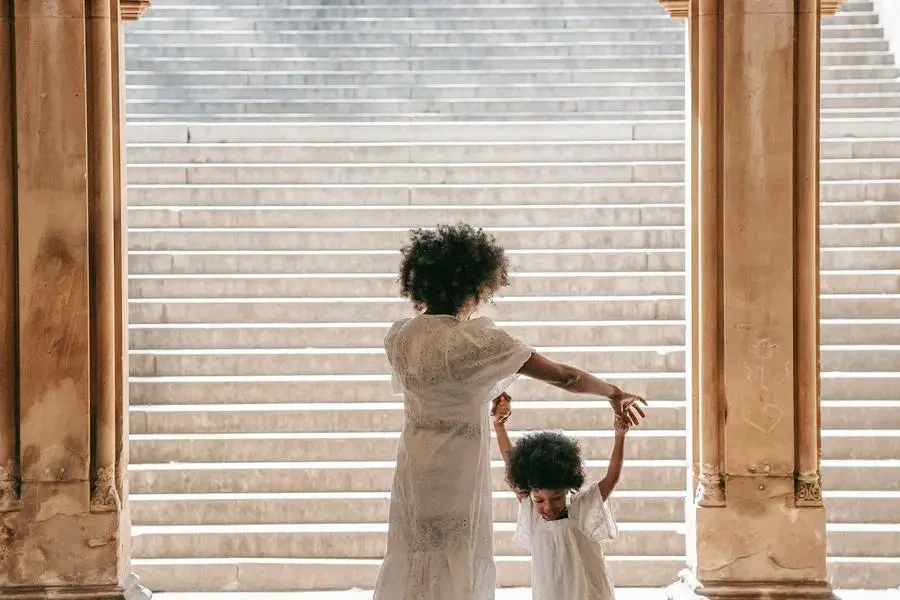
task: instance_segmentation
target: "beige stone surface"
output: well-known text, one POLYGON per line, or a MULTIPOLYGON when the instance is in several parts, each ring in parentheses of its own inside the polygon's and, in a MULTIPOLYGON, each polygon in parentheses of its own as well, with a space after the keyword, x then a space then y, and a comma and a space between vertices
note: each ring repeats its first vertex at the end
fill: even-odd
POLYGON ((124 339, 122 222, 123 195, 121 61, 122 42, 118 0, 87 3, 73 0, 38 2, 18 0, 0 7, 0 54, 16 58, 0 65, 0 137, 0 199, 10 204, 0 207, 0 295, 2 354, 0 385, 0 598, 123 598, 121 585, 128 571, 130 521, 121 501, 128 493, 124 482, 127 418, 122 350, 128 346, 124 339))
POLYGON ((723 3, 692 0, 689 47, 696 47, 692 136, 695 144, 689 155, 701 164, 691 203, 696 231, 691 244, 698 270, 693 311, 699 337, 694 347, 695 439, 700 484, 694 522, 696 529, 688 554, 693 570, 669 592, 672 597, 827 597, 825 514, 818 485, 819 446, 818 377, 818 78, 819 42, 817 4, 806 0, 739 0, 723 3))

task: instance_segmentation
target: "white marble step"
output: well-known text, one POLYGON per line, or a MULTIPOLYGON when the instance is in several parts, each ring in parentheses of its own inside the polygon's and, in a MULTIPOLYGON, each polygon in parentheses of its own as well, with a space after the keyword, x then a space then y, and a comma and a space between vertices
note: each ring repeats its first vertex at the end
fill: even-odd
MULTIPOLYGON (((138 526, 183 526, 243 524, 256 525, 281 523, 290 524, 319 523, 326 514, 330 522, 338 524, 351 523, 387 523, 390 492, 350 492, 345 493, 241 494, 142 494, 129 496, 133 523, 138 526)), ((657 492, 623 491, 614 495, 610 502, 617 519, 624 522, 683 522, 685 493, 681 492, 657 492)), ((495 520, 499 522, 514 522, 518 504, 513 494, 508 492, 494 492, 493 511, 495 520)), ((882 507, 890 511, 892 507, 887 502, 894 496, 884 495, 872 498, 855 496, 842 501, 841 505, 849 507, 854 503, 860 504, 866 513, 882 507)))
MULTIPOLYGON (((130 381, 130 399, 136 405, 278 403, 288 399, 305 402, 333 402, 336 397, 345 402, 388 402, 397 401, 390 391, 388 376, 382 375, 290 376, 249 377, 132 377, 130 381)), ((896 390, 900 380, 900 374, 893 372, 868 372, 864 373, 822 372, 822 397, 831 400, 896 400, 896 390)), ((679 401, 684 399, 685 382, 683 373, 601 373, 597 375, 623 388, 646 397, 661 400, 679 401)), ((532 401, 571 400, 571 397, 525 379, 514 386, 515 397, 522 402, 532 401)))
MULTIPOLYGON (((299 348, 240 350, 132 350, 129 356, 130 375, 139 377, 206 376, 330 375, 353 374, 379 374, 390 373, 383 347, 339 349, 299 348)), ((593 372, 682 372, 684 368, 684 348, 680 346, 628 346, 538 347, 539 350, 555 360, 576 365, 593 372)), ((900 349, 867 352, 859 348, 860 361, 866 356, 873 364, 868 370, 886 370, 899 362, 900 349)), ((823 351, 823 362, 851 362, 855 360, 839 352, 833 353, 823 351), (842 361, 832 358, 835 353, 842 361)))
MULTIPOLYGON (((135 558, 183 558, 187 557, 224 558, 247 556, 262 558, 374 558, 383 556, 386 544, 387 524, 319 524, 233 525, 146 527, 137 526, 132 528, 132 547, 135 558)), ((665 523, 630 523, 618 522, 619 534, 616 540, 605 545, 609 556, 626 555, 657 555, 680 556, 684 554, 684 525, 665 523)), ((494 523, 494 550, 498 555, 523 556, 528 552, 513 542, 514 523, 494 523)))
MULTIPOLYGON (((346 349, 321 348, 263 348, 250 350, 212 349, 178 349, 132 350, 129 357, 130 375, 137 377, 226 376, 262 376, 376 374, 389 373, 389 368, 382 347, 346 349)), ((683 372, 685 368, 685 353, 682 346, 626 346, 542 347, 538 349, 557 361, 574 364, 592 372, 623 373, 656 373, 683 372)), ((900 371, 900 345, 824 345, 821 350, 821 368, 825 371, 854 373, 900 371)))
MULTIPOLYGON (((307 403, 281 404, 132 405, 130 409, 130 430, 132 434, 171 434, 288 432, 359 433, 378 431, 400 431, 404 421, 402 401, 371 403, 307 403)), ((509 430, 601 430, 609 427, 613 417, 607 401, 582 399, 572 400, 516 402, 509 430)), ((900 400, 822 400, 822 428, 830 430, 853 430, 900 429, 900 400)), ((685 403, 676 401, 654 400, 645 410, 648 424, 663 430, 685 429, 685 403)))
MULTIPOLYGON (((137 494, 174 493, 242 493, 250 491, 255 493, 364 492, 385 491, 390 490, 394 467, 394 461, 330 462, 311 463, 226 463, 130 464, 129 471, 131 492, 137 494)), ((831 491, 900 491, 900 461, 894 460, 823 460, 822 477, 831 491)), ((617 490, 628 491, 684 491, 686 470, 684 460, 662 460, 648 461, 626 460, 617 490)), ((491 461, 491 469, 494 491, 507 491, 503 462, 491 461)), ((587 461, 586 470, 587 478, 597 480, 606 473, 605 461, 587 461)))
MULTIPOLYGON (((386 273, 371 277, 348 273, 330 275, 278 275, 262 276, 257 274, 224 276, 158 275, 130 275, 129 280, 129 293, 132 298, 236 298, 259 297, 268 298, 289 297, 350 297, 399 296, 396 273, 386 273)), ((598 295, 683 294, 686 283, 682 272, 580 273, 562 271, 557 273, 533 273, 514 276, 506 293, 518 296, 564 294, 598 295)), ((859 291, 863 289, 875 291, 898 291, 897 279, 900 271, 886 274, 844 276, 823 283, 823 291, 859 291)))
MULTIPOLYGON (((294 591, 292 598, 297 598, 297 582, 303 581, 306 589, 328 590, 369 589, 373 587, 381 560, 375 559, 293 559, 207 559, 163 559, 149 560, 135 559, 132 563, 141 576, 142 582, 159 591, 202 591, 217 592, 216 597, 221 597, 222 591, 294 591)), ((617 585, 626 586, 663 587, 674 581, 685 563, 683 557, 608 557, 608 568, 617 585)), ((504 587, 528 585, 530 573, 529 556, 497 557, 498 585, 504 587)), ((349 592, 341 591, 340 598, 349 598, 349 592)))
MULTIPOLYGON (((231 348, 235 349, 316 347, 322 348, 373 347, 381 345, 390 323, 369 321, 357 323, 309 324, 258 324, 220 323, 197 325, 131 324, 129 337, 132 349, 178 349, 231 348), (344 333, 335 335, 337 329, 344 333)), ((652 321, 516 322, 502 320, 497 323, 516 336, 538 346, 567 346, 643 344, 684 345, 684 321, 652 321)), ((825 327, 840 328, 840 339, 850 339, 848 343, 885 342, 890 339, 890 332, 900 332, 900 323, 888 320, 868 322, 856 320, 825 327), (876 337, 880 333, 886 337, 876 337)))
MULTIPOLYGON (((367 460, 388 461, 396 458, 399 432, 329 433, 281 433, 268 432, 256 434, 243 433, 231 434, 132 434, 129 439, 130 459, 134 464, 157 464, 173 462, 193 463, 218 461, 231 463, 254 462, 301 462, 367 460)), ((659 460, 684 457, 686 449, 685 432, 681 430, 648 430, 631 432, 627 455, 635 460, 659 460)), ((830 439, 823 431, 823 455, 828 458, 847 457, 865 459, 889 458, 883 448, 900 440, 900 435, 895 431, 893 437, 866 436, 857 431, 855 437, 830 439)), ((612 450, 614 433, 611 428, 598 432, 569 431, 568 434, 577 439, 587 460, 605 460, 612 450)), ((501 459, 499 451, 492 445, 494 459, 501 459)))
MULTIPOLYGON (((494 142, 472 143, 284 143, 134 143, 127 146, 128 159, 131 164, 154 163, 292 163, 356 163, 361 162, 398 163, 462 163, 605 161, 644 161, 655 160, 678 161, 684 158, 685 143, 681 140, 547 141, 522 142, 498 140, 494 142)), ((833 154, 865 153, 871 147, 870 156, 882 147, 876 142, 844 142, 836 140, 823 142, 823 150, 833 154)), ((883 141, 885 153, 892 143, 900 142, 892 139, 883 141)))
MULTIPOLYGON (((384 375, 304 376, 291 375, 263 377, 131 377, 129 386, 131 402, 136 405, 282 403, 287 399, 309 403, 332 402, 339 398, 342 402, 396 402, 396 398, 391 392, 388 377, 384 375)), ((678 401, 684 398, 685 383, 683 373, 604 373, 598 375, 620 387, 649 398, 678 401)), ((875 374, 869 377, 848 376, 837 379, 826 373, 823 377, 823 396, 850 399, 862 397, 876 399, 891 399, 900 376, 889 374, 875 374)), ((527 379, 515 383, 511 393, 520 402, 539 401, 572 400, 572 396, 527 379)))
MULTIPOLYGON (((129 338, 132 349, 198 349, 319 348, 376 347, 383 343, 384 333, 391 323, 370 321, 354 323, 294 323, 272 324, 233 323, 185 324, 131 324, 129 338)), ((684 321, 676 320, 625 321, 543 322, 517 322, 500 320, 499 324, 516 336, 538 346, 637 345, 683 345, 685 338, 684 321)), ((823 344, 888 344, 900 338, 900 319, 843 318, 821 320, 821 339, 823 344)))
MULTIPOLYGON (((462 124, 437 122, 399 123, 346 123, 334 124, 298 123, 288 124, 242 123, 206 124, 169 122, 161 124, 130 123, 127 128, 128 142, 185 143, 358 143, 439 142, 548 141, 566 140, 575 141, 635 140, 639 141, 684 140, 685 124, 683 120, 657 121, 638 121, 632 122, 533 122, 499 121, 462 124)), ((900 121, 885 119, 836 119, 822 118, 821 131, 822 138, 884 139, 900 137, 900 121)))

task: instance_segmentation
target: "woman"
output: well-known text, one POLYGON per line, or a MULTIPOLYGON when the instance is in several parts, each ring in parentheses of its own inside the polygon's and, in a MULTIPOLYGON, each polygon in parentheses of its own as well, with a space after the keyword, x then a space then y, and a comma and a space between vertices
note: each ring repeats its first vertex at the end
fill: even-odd
POLYGON ((508 261, 501 246, 485 231, 462 224, 412 232, 410 241, 402 250, 400 278, 402 294, 413 302, 420 316, 393 324, 384 342, 392 373, 394 392, 404 394, 405 422, 399 445, 391 498, 387 552, 376 583, 374 600, 493 600, 495 585, 495 569, 493 560, 490 461, 490 424, 487 407, 521 374, 572 392, 607 397, 618 415, 629 416, 642 400, 581 370, 550 361, 497 327, 487 318, 470 319, 475 310, 508 283, 508 261))

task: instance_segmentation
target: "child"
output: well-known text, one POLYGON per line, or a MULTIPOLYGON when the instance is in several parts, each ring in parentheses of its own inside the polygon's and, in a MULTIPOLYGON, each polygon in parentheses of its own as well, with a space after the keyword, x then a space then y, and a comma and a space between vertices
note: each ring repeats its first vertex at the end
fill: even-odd
POLYGON ((518 544, 531 551, 533 600, 614 600, 614 588, 605 563, 600 542, 615 539, 617 528, 607 501, 619 478, 623 462, 625 436, 631 423, 637 423, 644 414, 637 406, 629 409, 630 415, 617 415, 615 422, 615 441, 606 476, 575 493, 567 504, 568 493, 581 489, 585 478, 583 462, 577 442, 559 433, 540 432, 527 435, 513 447, 504 426, 509 416, 509 397, 504 394, 497 402, 492 413, 497 440, 507 468, 507 479, 520 501, 515 539, 518 544))

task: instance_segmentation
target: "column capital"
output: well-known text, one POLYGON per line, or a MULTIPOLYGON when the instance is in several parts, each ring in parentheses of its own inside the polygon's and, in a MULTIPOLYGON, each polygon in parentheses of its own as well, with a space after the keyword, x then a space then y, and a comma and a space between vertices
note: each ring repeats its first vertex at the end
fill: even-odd
MULTIPOLYGON (((672 18, 687 18, 689 14, 690 0, 657 0, 667 11, 672 18)), ((819 0, 820 4, 820 12, 822 16, 834 16, 846 0, 819 0)))
POLYGON ((666 9, 671 17, 676 18, 687 18, 689 15, 689 10, 690 0, 658 0, 661 5, 666 9))
POLYGON ((120 0, 120 9, 121 19, 124 21, 138 21, 145 11, 150 8, 151 2, 150 0, 120 0))

